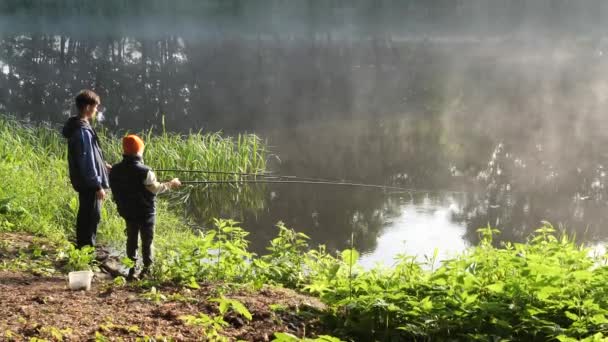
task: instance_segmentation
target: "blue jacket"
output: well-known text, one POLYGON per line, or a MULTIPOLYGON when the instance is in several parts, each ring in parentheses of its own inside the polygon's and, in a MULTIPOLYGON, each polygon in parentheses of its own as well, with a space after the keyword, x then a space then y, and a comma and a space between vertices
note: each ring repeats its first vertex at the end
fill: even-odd
POLYGON ((72 185, 76 191, 94 191, 109 188, 108 172, 106 166, 96 133, 87 121, 75 116, 69 118, 65 124, 62 131, 63 136, 68 140, 68 162, 70 178, 72 185))

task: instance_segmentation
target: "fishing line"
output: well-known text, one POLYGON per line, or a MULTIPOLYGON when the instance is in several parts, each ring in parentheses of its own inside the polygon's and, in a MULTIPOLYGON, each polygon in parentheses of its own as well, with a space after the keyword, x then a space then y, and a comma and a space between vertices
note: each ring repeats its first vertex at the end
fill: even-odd
POLYGON ((271 178, 274 179, 287 179, 303 181, 324 182, 342 182, 337 180, 326 179, 320 178, 313 178, 303 177, 288 175, 276 175, 271 172, 255 173, 242 173, 238 172, 218 171, 196 170, 170 169, 152 169, 156 172, 164 172, 187 173, 194 173, 217 174, 235 175, 242 176, 250 176, 259 177, 267 179, 271 178))
POLYGON ((242 173, 238 172, 220 171, 195 170, 175 169, 157 169, 151 168, 156 172, 165 172, 188 173, 194 173, 217 174, 235 175, 248 176, 257 176, 264 177, 273 176, 272 172, 254 173, 242 173))
MULTIPOLYGON (((231 180, 224 181, 202 180, 196 180, 192 181, 181 181, 181 184, 188 185, 201 185, 224 184, 293 184, 316 185, 328 185, 352 187, 356 187, 373 188, 387 190, 397 190, 403 193, 411 193, 415 192, 422 193, 443 192, 450 193, 466 193, 462 191, 434 190, 410 189, 392 186, 371 184, 344 182, 320 181, 289 180, 231 180)), ((393 192, 392 194, 400 193, 398 192, 393 192)))

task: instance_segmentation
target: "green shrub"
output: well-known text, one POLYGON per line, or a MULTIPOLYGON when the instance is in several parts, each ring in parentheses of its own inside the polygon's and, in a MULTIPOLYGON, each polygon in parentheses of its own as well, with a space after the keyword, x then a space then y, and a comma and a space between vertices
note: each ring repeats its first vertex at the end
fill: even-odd
POLYGON ((95 249, 90 246, 85 246, 80 249, 76 248, 72 244, 68 244, 65 252, 67 259, 66 270, 69 272, 74 271, 78 271, 91 270, 91 268, 94 264, 95 260, 95 249))

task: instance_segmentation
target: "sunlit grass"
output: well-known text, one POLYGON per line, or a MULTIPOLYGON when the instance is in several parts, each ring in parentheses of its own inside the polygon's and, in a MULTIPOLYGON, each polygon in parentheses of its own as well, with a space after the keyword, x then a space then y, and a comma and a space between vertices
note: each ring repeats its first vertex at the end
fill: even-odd
MULTIPOLYGON (((0 120, 0 177, 3 181, 0 191, 0 198, 10 202, 13 207, 28 209, 19 215, 19 229, 38 234, 67 238, 72 236, 78 207, 77 196, 70 185, 67 166, 67 144, 59 129, 45 124, 35 125, 26 125, 2 116, 0 120)), ((217 170, 254 173, 263 171, 265 167, 265 150, 260 138, 254 135, 240 135, 234 138, 215 133, 198 132, 187 135, 164 133, 155 136, 151 130, 139 134, 146 142, 145 162, 157 168, 217 170)), ((103 205, 99 239, 102 243, 120 245, 124 239, 124 224, 111 201, 106 201, 103 205)), ((158 215, 158 241, 163 240, 163 235, 175 230, 190 230, 184 219, 184 207, 177 203, 170 207, 168 202, 160 200, 158 215)), ((107 162, 114 163, 121 160, 121 136, 112 135, 102 129, 98 129, 107 162)), ((159 174, 159 179, 168 179, 182 174, 159 174)), ((225 175, 203 175, 208 179, 220 179, 225 175)), ((222 208, 222 204, 214 202, 214 207, 206 204, 205 208, 222 208)), ((181 195, 190 197, 189 190, 182 190, 181 195)), ((248 197, 240 195, 240 199, 252 197, 255 202, 257 194, 248 197)), ((209 214, 215 211, 206 211, 202 214, 209 214)))
MULTIPOLYGON (((258 136, 251 134, 240 134, 235 137, 225 136, 220 133, 212 133, 192 132, 186 135, 163 133, 156 136, 151 130, 139 134, 144 140, 146 147, 144 156, 146 163, 156 169, 173 169, 219 171, 227 171, 245 173, 259 173, 265 170, 266 153, 263 142, 258 136)), ((121 159, 121 150, 120 139, 108 134, 103 134, 103 140, 106 147, 108 159, 116 161, 121 159)), ((216 174, 203 174, 209 179, 221 179, 234 178, 235 176, 216 174)))

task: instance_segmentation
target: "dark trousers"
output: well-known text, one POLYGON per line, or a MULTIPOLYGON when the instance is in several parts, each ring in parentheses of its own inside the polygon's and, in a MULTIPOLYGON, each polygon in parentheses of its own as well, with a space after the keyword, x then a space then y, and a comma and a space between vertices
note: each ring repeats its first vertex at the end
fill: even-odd
POLYGON ((136 257, 138 246, 138 237, 141 236, 144 267, 149 267, 152 263, 153 259, 152 252, 152 245, 154 234, 155 219, 152 216, 151 218, 140 220, 126 220, 127 246, 127 257, 134 261, 138 260, 136 257))
POLYGON ((101 201, 96 198, 96 190, 79 191, 79 206, 76 225, 76 244, 79 249, 85 246, 95 246, 97 231, 101 216, 101 201))

